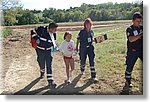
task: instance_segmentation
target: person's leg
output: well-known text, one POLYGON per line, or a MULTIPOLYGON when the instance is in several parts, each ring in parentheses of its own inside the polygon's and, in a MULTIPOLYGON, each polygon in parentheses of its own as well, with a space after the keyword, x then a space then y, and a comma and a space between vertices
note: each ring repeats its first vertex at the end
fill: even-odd
POLYGON ((94 47, 92 45, 88 50, 88 54, 90 67, 91 74, 91 78, 96 78, 96 73, 94 59, 95 58, 94 47))
POLYGON ((70 60, 71 71, 73 71, 75 67, 74 63, 74 59, 73 58, 71 59, 70 60))
POLYGON ((70 59, 70 63, 71 69, 69 73, 69 76, 72 81, 72 73, 74 69, 75 65, 74 67, 74 59, 72 59, 74 58, 70 59))
POLYGON ((128 84, 131 84, 132 74, 133 68, 135 63, 138 58, 138 54, 135 52, 133 53, 134 52, 129 53, 131 52, 128 52, 126 58, 126 64, 125 77, 127 83, 128 81, 128 84))
POLYGON ((66 69, 67 81, 69 78, 69 59, 64 59, 65 64, 66 68, 66 69))
POLYGON ((46 63, 47 75, 47 79, 49 84, 53 83, 52 70, 52 60, 51 51, 46 51, 46 63))
POLYGON ((37 49, 36 50, 37 56, 37 60, 40 67, 40 75, 41 73, 40 77, 43 78, 44 77, 45 69, 45 54, 43 50, 37 49))
POLYGON ((85 67, 87 55, 87 51, 85 50, 88 50, 84 47, 82 48, 80 48, 80 68, 82 75, 85 70, 85 67))

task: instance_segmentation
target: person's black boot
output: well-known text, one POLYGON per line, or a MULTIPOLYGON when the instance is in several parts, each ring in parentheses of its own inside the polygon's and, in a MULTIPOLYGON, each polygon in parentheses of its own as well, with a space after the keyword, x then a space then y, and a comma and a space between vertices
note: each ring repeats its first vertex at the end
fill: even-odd
POLYGON ((43 79, 44 77, 44 72, 41 72, 40 79, 43 79))
POLYGON ((55 83, 53 82, 55 81, 50 81, 52 82, 48 82, 48 86, 51 88, 56 88, 57 84, 55 83))
POLYGON ((132 86, 131 80, 126 80, 125 85, 126 86, 132 88, 133 84, 132 86))

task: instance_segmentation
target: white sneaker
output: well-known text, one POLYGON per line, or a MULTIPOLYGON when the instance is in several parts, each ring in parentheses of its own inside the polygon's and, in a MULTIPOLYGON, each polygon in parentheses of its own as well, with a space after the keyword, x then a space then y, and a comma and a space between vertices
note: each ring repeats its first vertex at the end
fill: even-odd
POLYGON ((98 79, 96 78, 92 78, 95 84, 96 83, 98 82, 98 79))
POLYGON ((67 83, 70 84, 71 84, 71 80, 67 80, 67 83))
POLYGON ((65 83, 71 84, 71 80, 65 80, 65 83))

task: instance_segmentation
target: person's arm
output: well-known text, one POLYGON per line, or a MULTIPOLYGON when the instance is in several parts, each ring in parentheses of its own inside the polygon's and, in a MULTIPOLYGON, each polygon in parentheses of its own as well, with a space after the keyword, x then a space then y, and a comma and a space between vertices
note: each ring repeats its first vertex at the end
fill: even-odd
POLYGON ((75 50, 78 52, 79 49, 78 48, 80 41, 81 40, 77 39, 76 48, 75 50))
POLYGON ((128 37, 129 41, 129 42, 133 42, 139 39, 143 36, 143 33, 135 36, 132 36, 128 37))

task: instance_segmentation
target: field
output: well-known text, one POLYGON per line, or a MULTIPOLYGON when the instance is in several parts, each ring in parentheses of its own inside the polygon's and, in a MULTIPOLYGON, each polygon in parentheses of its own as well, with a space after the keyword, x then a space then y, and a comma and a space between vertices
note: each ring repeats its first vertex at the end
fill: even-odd
MULTIPOLYGON (((97 75, 99 82, 95 84, 90 83, 89 79, 90 75, 90 71, 88 62, 88 58, 87 61, 86 70, 86 74, 82 76, 80 75, 79 64, 78 56, 76 56, 74 76, 73 83, 69 85, 64 84, 64 80, 66 79, 65 66, 60 52, 53 53, 53 73, 54 79, 58 86, 56 89, 50 89, 47 87, 46 76, 43 81, 39 79, 39 68, 38 64, 36 60, 36 55, 35 50, 31 47, 30 40, 30 29, 39 25, 19 26, 7 27, 13 29, 13 34, 9 36, 2 40, 3 47, 2 51, 4 52, 1 55, 3 59, 3 68, 0 74, 2 74, 1 83, 2 81, 4 86, 2 94, 100 94, 105 95, 105 94, 109 95, 130 94, 136 94, 140 95, 143 94, 143 85, 142 78, 143 80, 142 71, 142 64, 139 59, 134 67, 133 76, 133 87, 130 93, 123 93, 124 91, 123 89, 125 80, 124 79, 125 64, 126 48, 126 43, 125 28, 131 23, 128 21, 116 21, 118 22, 112 21, 106 22, 102 22, 93 22, 96 24, 92 27, 96 36, 104 34, 104 32, 111 30, 108 34, 108 40, 102 43, 94 44, 95 48, 95 53, 96 55, 95 60, 97 75)), ((63 39, 64 32, 68 30, 72 32, 73 35, 72 38, 75 42, 80 29, 82 28, 82 23, 77 22, 75 23, 61 23, 58 29, 57 36, 57 42, 59 46, 63 39)))

